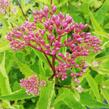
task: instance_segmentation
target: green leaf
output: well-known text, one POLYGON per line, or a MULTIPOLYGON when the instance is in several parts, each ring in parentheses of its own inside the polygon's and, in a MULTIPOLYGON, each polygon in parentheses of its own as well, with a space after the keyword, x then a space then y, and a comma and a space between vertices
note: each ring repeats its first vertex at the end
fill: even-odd
POLYGON ((109 78, 108 80, 102 81, 101 86, 107 88, 105 89, 109 89, 109 78))
POLYGON ((95 13, 95 17, 100 24, 103 24, 104 20, 106 20, 106 14, 108 13, 109 9, 109 0, 105 0, 104 3, 103 3, 101 8, 99 8, 99 10, 95 13))
POLYGON ((39 63, 38 61, 39 65, 40 68, 39 69, 41 76, 45 76, 46 73, 44 68, 42 59, 39 59, 39 63))
POLYGON ((90 20, 91 20, 92 26, 93 26, 94 30, 95 31, 95 34, 98 34, 99 35, 100 34, 100 36, 103 36, 101 37, 102 39, 105 38, 109 39, 109 37, 108 36, 109 34, 104 31, 104 30, 101 26, 97 21, 95 18, 93 14, 90 10, 89 15, 90 15, 90 20), (102 37, 104 37, 102 38, 102 37))
POLYGON ((99 73, 103 75, 109 75, 109 59, 108 61, 109 55, 105 56, 104 56, 96 59, 96 61, 98 64, 98 66, 93 68, 99 73))
POLYGON ((86 18, 89 16, 89 10, 90 12, 89 7, 89 1, 85 0, 83 0, 83 3, 82 3, 80 8, 80 12, 82 12, 86 18))
POLYGON ((101 88, 101 93, 107 102, 109 103, 109 88, 108 90, 103 88, 102 90, 101 88))
POLYGON ((4 96, 0 96, 0 99, 3 100, 19 100, 28 99, 33 97, 33 95, 26 95, 28 94, 24 91, 26 90, 21 89, 19 90, 18 90, 14 92, 11 93, 11 94, 4 96))
POLYGON ((68 89, 64 89, 63 92, 60 93, 56 99, 54 103, 54 106, 60 105, 60 101, 63 101, 69 108, 74 109, 86 109, 78 102, 80 101, 77 101, 74 97, 73 93, 68 89))
POLYGON ((104 26, 105 29, 109 29, 109 23, 106 23, 104 26))
MULTIPOLYGON (((11 94, 11 90, 9 80, 5 67, 5 54, 4 52, 2 60, 0 64, 0 91, 2 96, 4 96, 10 94, 11 94)), ((5 108, 13 108, 10 106, 10 102, 6 100, 3 100, 3 104, 5 108)))
POLYGON ((40 94, 39 100, 36 106, 36 109, 50 109, 51 103, 54 93, 54 81, 51 81, 47 83, 47 86, 42 88, 40 94))
MULTIPOLYGON (((44 54, 38 51, 34 50, 35 54, 38 56, 39 60, 38 60, 38 64, 39 64, 39 70, 40 72, 39 73, 42 79, 42 75, 43 77, 46 76, 46 69, 48 69, 49 72, 47 72, 49 76, 49 73, 50 72, 49 69, 50 67, 46 58, 45 57, 44 54)), ((48 57, 49 58, 49 57, 48 57)), ((50 59, 49 60, 50 60, 50 59)), ((50 69, 51 70, 51 69, 50 69)))
POLYGON ((11 88, 10 87, 9 80, 5 67, 5 53, 4 53, 2 61, 0 64, 0 87, 1 93, 2 95, 6 95, 11 93, 11 88))
MULTIPOLYGON (((109 36, 108 38, 109 34, 105 32, 105 31, 98 21, 98 19, 97 21, 94 15, 90 10, 89 8, 90 2, 86 0, 84 0, 81 6, 80 11, 83 12, 84 15, 87 19, 89 17, 91 21, 94 31, 93 33, 100 37, 100 38, 104 40, 104 38, 109 39, 109 36)), ((100 15, 99 13, 98 17, 100 15)), ((98 1, 97 0, 97 2, 98 2, 98 1)))
POLYGON ((30 76, 34 74, 35 74, 32 70, 28 65, 23 63, 17 59, 16 58, 16 63, 17 63, 20 70, 25 76, 26 77, 30 76))
POLYGON ((92 108, 97 109, 102 108, 109 109, 109 105, 100 103, 101 102, 97 102, 94 98, 93 100, 92 96, 90 96, 89 92, 85 92, 81 94, 80 95, 80 99, 81 103, 87 106, 92 109, 92 108))
POLYGON ((98 101, 101 101, 99 90, 98 85, 94 78, 89 74, 89 71, 86 76, 86 79, 93 93, 98 101))
POLYGON ((10 49, 9 44, 10 43, 5 42, 7 41, 1 40, 0 41, 0 52, 3 52, 10 49))

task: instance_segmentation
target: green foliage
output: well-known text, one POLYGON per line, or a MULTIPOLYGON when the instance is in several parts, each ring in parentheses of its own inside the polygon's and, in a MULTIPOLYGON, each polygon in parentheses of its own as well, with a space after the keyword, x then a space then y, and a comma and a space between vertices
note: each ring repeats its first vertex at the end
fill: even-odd
POLYGON ((98 84, 97 83, 92 76, 88 73, 86 75, 86 80, 87 80, 92 92, 93 92, 95 96, 98 101, 102 101, 101 100, 99 92, 98 84))
POLYGON ((91 96, 89 93, 90 92, 84 92, 86 93, 82 93, 80 96, 80 99, 81 103, 85 105, 86 106, 90 107, 92 109, 98 109, 103 108, 108 109, 109 107, 109 105, 103 104, 99 102, 98 102, 92 97, 91 96))
POLYGON ((18 90, 14 92, 11 93, 11 94, 4 96, 0 96, 0 99, 5 100, 19 100, 28 99, 34 97, 31 95, 26 95, 28 94, 24 91, 26 90, 21 89, 19 90, 18 90))
POLYGON ((50 109, 52 101, 54 94, 54 81, 50 82, 52 81, 48 82, 47 83, 47 87, 43 88, 40 93, 40 96, 35 109, 50 109))
POLYGON ((56 108, 57 109, 61 109, 56 107, 59 107, 60 103, 61 105, 60 101, 64 103, 71 109, 86 109, 79 103, 81 102, 79 102, 74 98, 74 94, 72 93, 73 92, 68 89, 63 89, 59 94, 54 103, 54 105, 56 108))

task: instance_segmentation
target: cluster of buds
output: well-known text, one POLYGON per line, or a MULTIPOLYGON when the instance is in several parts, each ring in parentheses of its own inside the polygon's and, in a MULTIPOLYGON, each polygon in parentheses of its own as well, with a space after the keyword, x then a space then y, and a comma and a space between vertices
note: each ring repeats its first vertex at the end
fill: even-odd
POLYGON ((52 75, 63 80, 64 80, 68 77, 67 72, 68 71, 70 70, 71 74, 75 81, 77 81, 77 78, 82 75, 85 71, 87 67, 87 65, 84 58, 88 56, 90 52, 98 52, 100 49, 100 41, 96 36, 92 36, 91 33, 87 32, 85 32, 86 27, 87 29, 87 24, 77 23, 76 23, 70 15, 65 15, 60 12, 61 13, 56 14, 56 6, 52 6, 52 8, 50 9, 46 6, 45 5, 44 9, 39 11, 33 12, 34 21, 31 22, 27 21, 22 25, 20 27, 16 28, 10 32, 7 36, 7 38, 10 42, 11 48, 15 50, 17 50, 23 48, 27 46, 31 47, 43 53, 47 59, 49 64, 52 69, 54 74, 52 75), (51 60, 49 60, 48 56, 51 57, 51 60), (63 50, 64 48, 64 52, 63 50))
POLYGON ((5 13, 7 8, 9 5, 9 0, 0 0, 0 13, 4 14, 5 13))
POLYGON ((43 80, 38 80, 40 79, 36 76, 34 75, 30 77, 29 78, 20 80, 20 84, 22 88, 26 89, 27 94, 29 94, 38 95, 39 93, 40 87, 44 87, 46 84, 47 83, 43 80))

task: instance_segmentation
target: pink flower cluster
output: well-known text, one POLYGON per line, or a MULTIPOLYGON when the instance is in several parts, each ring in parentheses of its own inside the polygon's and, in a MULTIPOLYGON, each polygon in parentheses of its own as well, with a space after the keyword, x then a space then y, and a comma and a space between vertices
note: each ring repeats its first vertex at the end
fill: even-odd
POLYGON ((9 5, 9 0, 0 0, 0 13, 4 14, 6 10, 9 5))
POLYGON ((29 94, 38 95, 39 93, 40 85, 42 87, 46 85, 46 82, 43 80, 40 81, 37 76, 34 75, 30 77, 29 78, 20 80, 20 84, 22 88, 26 89, 26 92, 29 94))
POLYGON ((81 23, 76 23, 70 15, 65 15, 60 12, 61 13, 56 14, 56 6, 52 6, 52 8, 50 9, 46 6, 45 5, 44 9, 39 11, 33 12, 34 21, 32 22, 27 21, 22 25, 19 27, 12 30, 7 36, 7 38, 10 42, 11 48, 15 50, 16 50, 29 46, 43 53, 47 57, 51 57, 51 60, 50 60, 49 61, 50 66, 52 69, 54 73, 54 76, 63 79, 61 80, 65 80, 67 77, 67 71, 70 70, 71 74, 71 75, 74 79, 76 81, 79 76, 83 76, 82 75, 85 71, 87 67, 85 60, 85 56, 86 58, 88 56, 90 52, 98 52, 100 49, 100 41, 96 36, 92 36, 91 33, 87 32, 85 32, 85 30, 87 27, 88 26, 81 23), (64 53, 63 51, 64 48, 64 53), (50 62, 51 61, 52 60, 52 62, 50 62))

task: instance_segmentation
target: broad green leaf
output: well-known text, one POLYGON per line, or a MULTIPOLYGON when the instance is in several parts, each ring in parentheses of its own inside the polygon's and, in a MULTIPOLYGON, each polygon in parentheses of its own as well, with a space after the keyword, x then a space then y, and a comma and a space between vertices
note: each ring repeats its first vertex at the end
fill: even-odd
POLYGON ((94 78, 89 74, 89 71, 86 76, 86 79, 93 93, 98 101, 101 101, 99 90, 98 85, 94 78))
POLYGON ((85 104, 83 105, 87 106, 92 109, 97 109, 102 108, 109 109, 109 105, 107 104, 103 104, 99 102, 98 102, 94 99, 92 97, 89 93, 90 92, 85 92, 81 94, 80 93, 80 98, 81 104, 85 104))
POLYGON ((47 86, 42 88, 40 92, 40 95, 39 100, 37 104, 35 109, 50 109, 51 103, 54 93, 54 81, 51 81, 47 83, 47 86))
POLYGON ((59 94, 54 103, 54 107, 55 106, 59 105, 60 101, 64 102, 70 109, 86 109, 78 102, 80 101, 77 101, 74 97, 73 93, 68 89, 64 89, 62 93, 59 94))
POLYGON ((22 89, 18 90, 14 92, 11 93, 11 94, 4 96, 0 96, 0 99, 3 100, 19 100, 28 99, 34 97, 33 95, 27 95, 26 91, 22 89))

